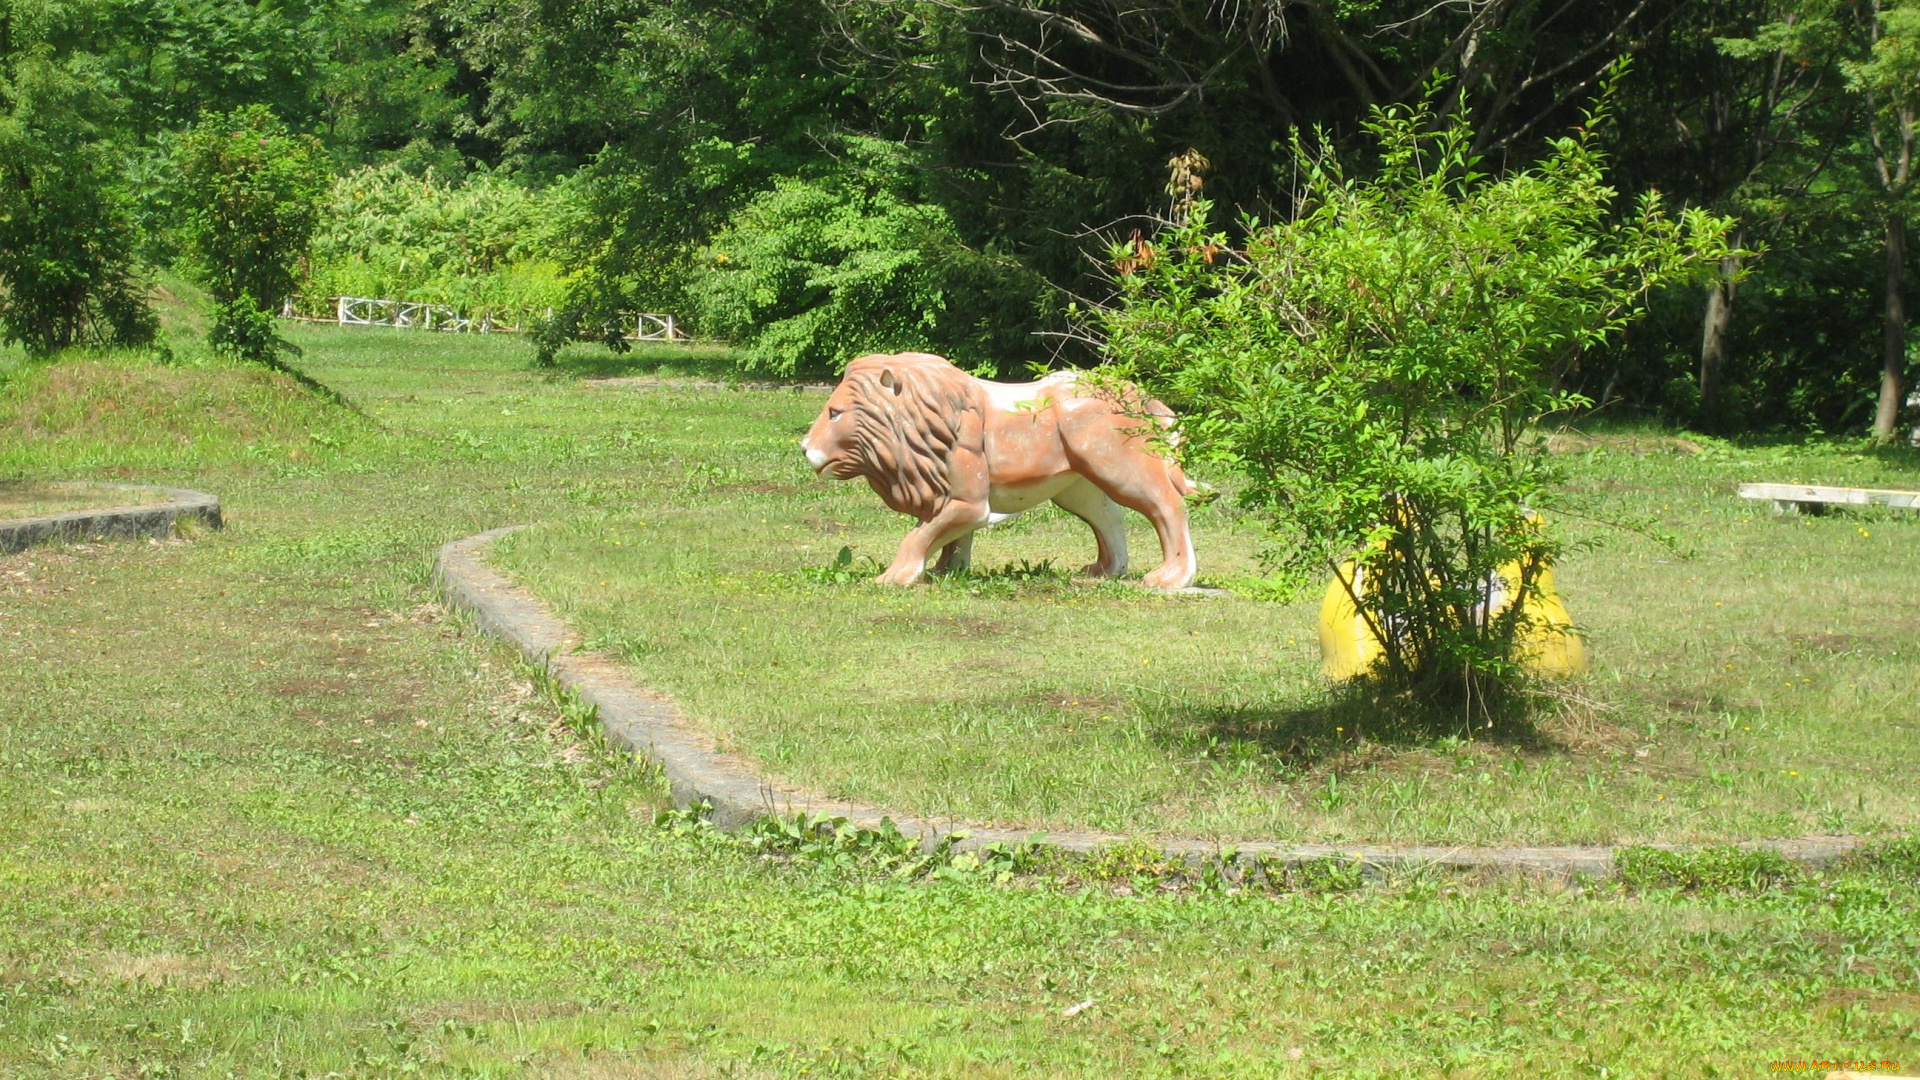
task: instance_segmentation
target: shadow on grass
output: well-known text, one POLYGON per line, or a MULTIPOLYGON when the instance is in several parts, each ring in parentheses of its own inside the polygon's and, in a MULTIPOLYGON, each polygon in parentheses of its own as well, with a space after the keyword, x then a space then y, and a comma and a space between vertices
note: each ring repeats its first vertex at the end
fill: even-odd
POLYGON ((583 343, 570 346, 559 354, 552 365, 538 370, 560 379, 600 379, 642 376, 689 377, 728 381, 740 378, 732 351, 723 346, 691 344, 641 343, 624 352, 617 353, 604 345, 583 343))
POLYGON ((1459 748, 1464 743, 1475 742, 1530 753, 1542 753, 1565 749, 1541 732, 1536 722, 1541 704, 1526 692, 1516 692, 1500 702, 1468 708, 1428 705, 1364 684, 1336 687, 1319 702, 1297 707, 1174 710, 1166 714, 1169 731, 1184 731, 1183 739, 1252 747, 1281 771, 1309 771, 1370 745, 1398 750, 1459 748))

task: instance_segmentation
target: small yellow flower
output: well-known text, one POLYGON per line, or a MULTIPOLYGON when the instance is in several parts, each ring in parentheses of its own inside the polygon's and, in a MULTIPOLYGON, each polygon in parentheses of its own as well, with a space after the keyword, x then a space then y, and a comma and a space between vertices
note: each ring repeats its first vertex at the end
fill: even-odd
POLYGON ((1871 535, 1870 531, 1863 527, 1858 529, 1859 534, 1863 537, 1870 537, 1871 535))

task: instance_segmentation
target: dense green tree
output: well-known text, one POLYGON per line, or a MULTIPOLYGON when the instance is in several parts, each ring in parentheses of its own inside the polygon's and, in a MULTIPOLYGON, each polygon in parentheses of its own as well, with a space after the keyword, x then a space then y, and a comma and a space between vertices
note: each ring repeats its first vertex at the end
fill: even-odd
POLYGON ((150 339, 153 329, 134 266, 135 233, 125 189, 122 154, 107 136, 116 117, 111 102, 101 91, 93 57, 75 45, 92 12, 82 5, 48 1, 0 6, 0 337, 42 354, 84 341, 128 343, 150 339))
MULTIPOLYGON (((921 198, 946 214, 963 246, 993 256, 1012 279, 1038 273, 1053 289, 1001 315, 1021 330, 1060 329, 1058 313, 1075 294, 1098 298, 1105 288, 1086 255, 1134 226, 1158 189, 1160 162, 1191 148, 1214 161, 1208 195, 1226 207, 1286 213, 1293 167, 1287 134, 1304 124, 1322 125, 1342 140, 1371 103, 1405 100, 1438 71, 1482 102, 1478 146, 1496 167, 1508 152, 1577 121, 1575 101, 1603 67, 1661 25, 1646 3, 1433 5, 1395 0, 1342 6, 1284 0, 1221 6, 1187 0, 947 3, 936 0, 621 0, 588 6, 544 0, 444 0, 433 9, 452 28, 466 68, 488 75, 485 135, 501 144, 514 167, 539 175, 581 168, 597 209, 572 250, 586 307, 685 306, 680 290, 697 248, 778 177, 820 177, 835 170, 837 138, 845 134, 894 142, 921 198)), ((1001 360, 1023 362, 1033 345, 1001 360)))
POLYGON ((188 253, 216 303, 209 339, 214 346, 265 363, 289 347, 273 332, 273 317, 296 288, 298 263, 308 249, 329 182, 324 152, 316 138, 292 133, 263 105, 252 105, 227 114, 210 114, 181 138, 178 165, 185 204, 188 253))
POLYGON ((1034 306, 1038 277, 966 247, 946 211, 917 197, 914 170, 902 166, 900 147, 890 142, 850 139, 842 146, 848 167, 815 179, 783 178, 742 206, 703 252, 689 294, 704 329, 742 347, 747 367, 785 375, 800 372, 831 374, 851 356, 873 351, 937 351, 964 366, 993 371, 1005 357, 1019 355, 1024 343, 1005 333, 1022 323, 1003 314, 1034 306))
MULTIPOLYGON (((174 168, 181 134, 201 116, 259 104, 319 144, 337 174, 368 164, 439 179, 433 207, 534 204, 508 191, 566 190, 565 210, 508 261, 540 271, 506 290, 565 289, 556 331, 598 333, 635 309, 676 311, 756 347, 760 337, 729 322, 726 285, 752 276, 743 263, 721 274, 704 254, 753 236, 797 252, 812 221, 860 222, 858 251, 907 253, 944 268, 933 344, 1010 371, 1042 357, 1087 363, 1097 356, 1067 322, 1069 304, 1099 304, 1112 289, 1089 254, 1164 217, 1163 163, 1190 150, 1210 161, 1205 190, 1231 234, 1241 211, 1280 221, 1294 214, 1300 170, 1292 135, 1317 128, 1354 177, 1382 167, 1359 128, 1371 106, 1412 100, 1435 74, 1448 76, 1436 118, 1474 102, 1473 149, 1496 175, 1579 123, 1578 103, 1617 56, 1636 58, 1607 147, 1619 186, 1740 218, 1739 242, 1705 293, 1651 296, 1652 318, 1615 348, 1588 354, 1566 384, 1598 399, 1661 409, 1701 425, 1891 429, 1903 389, 1914 88, 1914 0, 1599 0, 1578 4, 1168 0, 395 0, 11 0, 13 84, 64 71, 74 93, 37 92, 35 120, 9 99, 13 205, 4 258, 19 281, 31 266, 99 264, 47 288, 132 297, 128 242, 157 263, 178 257, 196 212, 174 168), (882 182, 852 146, 887 147, 882 182), (940 224, 911 243, 897 226, 909 219, 940 224), (453 182, 481 173, 472 199, 453 182)), ((474 287, 470 222, 398 245, 367 232, 368 250, 349 254, 331 233, 325 271, 353 269, 363 288, 448 296, 474 287), (381 261, 404 246, 438 252, 450 242, 459 253, 381 261)), ((49 339, 89 334, 114 322, 98 303, 49 339)), ((850 293, 789 290, 772 310, 850 293)), ((918 325, 906 288, 884 325, 918 325)), ((14 312, 80 310, 36 301, 14 312)), ((313 287, 348 288, 338 273, 313 287)))
POLYGON ((1891 438, 1901 405, 1907 344, 1904 287, 1908 260, 1907 223, 1912 198, 1916 119, 1920 112, 1920 3, 1913 0, 1866 0, 1860 3, 1831 0, 1787 0, 1768 12, 1773 17, 1748 38, 1731 38, 1721 43, 1728 54, 1763 64, 1835 71, 1833 89, 1847 120, 1846 138, 1833 149, 1843 161, 1825 193, 1853 214, 1879 223, 1884 265, 1881 359, 1872 435, 1881 442, 1891 438))

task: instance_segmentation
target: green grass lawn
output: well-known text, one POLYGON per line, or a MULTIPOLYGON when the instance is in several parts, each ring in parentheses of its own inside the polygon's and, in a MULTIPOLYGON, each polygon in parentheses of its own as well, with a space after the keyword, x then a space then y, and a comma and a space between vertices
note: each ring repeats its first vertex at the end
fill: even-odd
MULTIPOLYGON (((796 393, 679 393, 606 390, 582 394, 608 450, 638 459, 572 496, 569 510, 499 544, 497 561, 567 614, 593 644, 624 655, 643 681, 671 695, 725 747, 824 793, 932 816, 1037 828, 1090 827, 1163 836, 1457 844, 1705 841, 1808 834, 1900 832, 1920 823, 1920 595, 1904 586, 1920 536, 1920 514, 1889 512, 1783 519, 1732 495, 1737 481, 1772 478, 1897 487, 1920 486, 1920 460, 1905 450, 1872 455, 1821 446, 1746 449, 1639 433, 1566 438, 1579 514, 1562 522, 1578 548, 1557 572, 1564 596, 1591 639, 1594 674, 1557 687, 1537 724, 1518 733, 1414 730, 1335 694, 1318 671, 1317 596, 1285 605, 1258 598, 1260 532, 1223 498, 1194 516, 1203 580, 1239 587, 1231 598, 1163 598, 1126 585, 1065 582, 1032 566, 1077 567, 1092 560, 1092 537, 1078 521, 1048 507, 978 537, 974 577, 901 592, 826 573, 842 548, 884 564, 907 526, 864 486, 816 480, 794 446, 821 399, 796 393), (1595 523, 1636 522, 1644 534, 1595 523)), ((1136 575, 1158 562, 1150 529, 1133 518, 1136 575)), ((525 439, 554 421, 523 411, 511 439, 525 439)))
MULTIPOLYGON (((992 683, 1007 658, 1160 625, 1247 635, 1229 647, 1186 644, 1121 672, 1059 664, 1026 676, 1041 685, 1167 686, 1176 663, 1219 674, 1271 664, 1246 699, 1268 709, 1312 668, 1299 611, 1236 600, 1164 603, 1110 589, 990 582, 893 595, 803 579, 848 542, 867 552, 894 534, 863 492, 816 485, 789 446, 814 406, 802 395, 616 390, 580 385, 579 372, 648 371, 663 358, 585 354, 557 378, 527 372, 523 344, 393 332, 306 329, 302 369, 345 394, 362 416, 295 395, 286 381, 192 356, 171 367, 106 356, 35 368, 0 355, 0 480, 110 479, 203 488, 223 497, 229 528, 184 542, 83 545, 0 558, 0 1076, 1008 1077, 1758 1075, 1777 1059, 1920 1059, 1920 866, 1896 859, 1751 892, 1583 887, 1412 874, 1348 892, 1201 894, 1038 877, 923 881, 752 855, 701 832, 656 827, 658 779, 589 746, 509 651, 439 613, 427 580, 434 545, 502 523, 553 521, 510 553, 517 567, 548 546, 583 560, 532 576, 587 624, 713 718, 727 679, 697 672, 763 655, 761 702, 817 687, 884 705, 880 663, 930 698, 936 668, 992 683), (672 587, 672 622, 631 617, 642 582, 672 587), (133 431, 94 410, 60 411, 79 394, 149 419, 133 431), (802 654, 832 661, 804 679, 784 669, 802 654)), ((1845 606, 1911 535, 1903 523, 1864 518, 1739 524, 1740 508, 1691 520, 1734 460, 1606 458, 1581 473, 1590 491, 1657 510, 1701 555, 1607 548, 1635 579, 1607 582, 1567 567, 1570 602, 1594 626, 1601 672, 1582 691, 1617 711, 1672 698, 1653 731, 1602 710, 1593 749, 1330 746, 1318 771, 1355 753, 1354 806, 1369 769, 1408 759, 1472 776, 1477 762, 1612 761, 1610 777, 1679 766, 1637 748, 1707 747, 1719 710, 1765 737, 1727 736, 1756 759, 1851 720, 1897 721, 1899 653, 1911 648, 1896 578, 1872 593, 1871 620, 1845 606), (1735 539, 1779 551, 1767 573, 1694 593, 1739 615, 1657 632, 1628 620, 1634 599, 1749 563, 1735 539), (1817 690, 1764 684, 1752 668, 1785 656, 1817 690), (1833 621, 1808 626, 1778 605, 1819 573, 1805 608, 1833 621)), ((1086 539, 1044 519, 979 544, 984 564, 1085 556, 1086 539)), ((1138 725, 1138 756, 1153 742, 1152 707, 1110 689, 1105 707, 1035 701, 1031 718, 1086 715, 1084 732, 1138 725)), ((1898 761, 1869 777, 1830 777, 1848 812, 1898 822, 1898 761)), ((1162 753, 1189 776, 1229 767, 1276 792, 1296 785, 1260 749, 1248 764, 1177 748, 1162 753)), ((1764 466, 1829 479, 1884 478, 1888 465, 1794 451, 1764 466)), ((1252 542, 1223 517, 1203 527, 1212 574, 1248 567, 1252 542)), ((1060 737, 1042 730, 1022 753, 1059 755, 1060 737)), ((871 776, 877 752, 848 750, 852 771, 871 776)), ((1314 822, 1364 824, 1308 802, 1314 822)), ((1863 748, 1820 735, 1837 761, 1863 748)))

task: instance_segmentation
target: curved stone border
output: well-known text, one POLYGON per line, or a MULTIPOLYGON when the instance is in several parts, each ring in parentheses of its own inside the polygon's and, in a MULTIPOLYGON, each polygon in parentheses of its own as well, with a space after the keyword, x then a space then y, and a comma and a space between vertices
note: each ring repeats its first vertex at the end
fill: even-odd
MULTIPOLYGON (((662 767, 676 807, 708 803, 713 821, 722 828, 736 828, 768 814, 839 816, 858 826, 873 828, 888 820, 929 847, 955 831, 967 833, 954 847, 960 850, 1033 841, 1068 852, 1084 855, 1128 838, 1121 835, 1079 830, 1049 832, 977 826, 890 813, 863 803, 830 800, 797 787, 778 784, 756 774, 750 762, 714 751, 710 739, 687 722, 670 702, 639 687, 620 663, 600 654, 579 652, 579 637, 528 592, 485 563, 481 556, 491 541, 525 526, 493 530, 444 545, 436 555, 435 578, 446 605, 471 613, 482 630, 513 643, 529 661, 546 669, 563 686, 596 708, 606 737, 619 747, 646 755, 662 767)), ((1259 841, 1233 844, 1199 840, 1155 842, 1163 852, 1191 861, 1212 859, 1232 850, 1243 861, 1259 859, 1295 864, 1332 858, 1360 862, 1373 869, 1451 868, 1514 871, 1561 876, 1609 877, 1614 872, 1614 849, 1602 846, 1520 847, 1513 848, 1292 844, 1259 841)), ((1742 848, 1773 851, 1798 864, 1816 866, 1834 862, 1862 845, 1858 838, 1824 836, 1741 843, 1742 848)))
POLYGON ((99 487, 129 491, 160 492, 170 497, 168 501, 155 504, 82 510, 52 515, 0 521, 0 554, 12 554, 42 542, 117 538, 162 537, 171 535, 179 519, 197 519, 215 530, 222 527, 220 500, 215 496, 194 490, 131 484, 98 484, 99 487))

